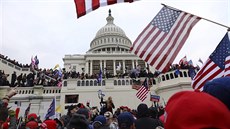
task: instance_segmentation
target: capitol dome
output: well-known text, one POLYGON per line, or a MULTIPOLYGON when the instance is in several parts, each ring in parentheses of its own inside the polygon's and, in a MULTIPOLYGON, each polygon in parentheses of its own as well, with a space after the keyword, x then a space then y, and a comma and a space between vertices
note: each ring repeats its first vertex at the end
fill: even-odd
POLYGON ((114 18, 110 15, 105 19, 107 20, 107 24, 98 31, 95 38, 106 35, 106 34, 110 35, 111 34, 115 34, 123 36, 126 36, 124 31, 119 27, 114 24, 113 22, 114 18))
POLYGON ((114 19, 111 14, 111 10, 109 10, 109 14, 107 18, 106 17, 107 23, 107 24, 97 31, 95 38, 91 41, 90 48, 89 52, 90 51, 93 52, 108 51, 110 52, 117 51, 117 47, 121 48, 118 50, 121 51, 126 51, 128 52, 132 44, 130 40, 126 35, 124 31, 119 27, 114 24, 114 19))

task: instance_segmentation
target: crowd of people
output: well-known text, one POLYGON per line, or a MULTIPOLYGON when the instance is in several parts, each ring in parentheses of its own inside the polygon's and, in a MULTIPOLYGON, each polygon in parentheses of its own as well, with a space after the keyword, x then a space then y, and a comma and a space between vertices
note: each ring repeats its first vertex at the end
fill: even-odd
POLYGON ((62 115, 58 118, 48 117, 42 121, 39 116, 35 113, 28 113, 24 118, 18 117, 17 113, 12 110, 8 110, 7 105, 10 98, 14 96, 18 91, 14 88, 3 98, 0 104, 0 110, 1 108, 0 117, 0 125, 1 129, 60 129, 135 129, 139 129, 145 125, 146 129, 155 128, 159 126, 163 128, 163 122, 159 118, 164 112, 164 108, 158 108, 153 106, 149 107, 146 104, 142 103, 135 109, 131 109, 126 106, 121 106, 116 109, 111 96, 106 100, 101 99, 101 108, 99 109, 96 107, 91 107, 89 102, 85 106, 82 102, 75 105, 66 106, 67 114, 62 115))
POLYGON ((29 68, 30 66, 30 64, 24 64, 20 63, 14 59, 15 60, 10 59, 9 57, 2 54, 0 54, 0 58, 5 60, 17 66, 24 68, 29 68))
MULTIPOLYGON (((30 87, 35 85, 52 86, 61 86, 62 84, 62 80, 65 79, 71 78, 82 79, 82 80, 87 79, 98 79, 100 75, 97 73, 90 75, 88 73, 84 73, 84 69, 80 72, 74 70, 68 71, 65 70, 65 68, 61 69, 52 68, 48 69, 43 68, 45 69, 38 68, 38 66, 32 63, 28 65, 28 64, 24 65, 20 63, 19 65, 18 61, 17 61, 9 59, 8 57, 1 54, 0 53, 0 58, 1 58, 12 63, 17 66, 30 68, 31 72, 29 74, 15 73, 17 72, 10 73, 6 73, 2 70, 0 68, 0 86, 9 86, 13 87, 16 85, 20 87, 30 87), (11 80, 9 83, 9 76, 11 74, 11 80)), ((119 73, 116 75, 112 75, 108 72, 106 68, 102 71, 102 78, 115 78, 113 77, 120 78, 129 77, 134 79, 142 77, 157 78, 161 73, 162 72, 156 71, 152 73, 147 66, 147 68, 143 68, 142 69, 140 65, 137 65, 134 69, 130 70, 126 68, 123 73, 119 73)), ((179 64, 175 64, 171 65, 168 71, 174 71, 179 72, 180 69, 188 69, 189 71, 189 75, 193 77, 199 69, 199 66, 194 67, 193 65, 188 63, 189 62, 180 62, 179 64)))
POLYGON ((148 106, 147 104, 143 103, 139 104, 136 109, 131 109, 126 106, 115 107, 111 96, 106 100, 101 99, 101 108, 93 107, 87 101, 86 105, 79 103, 75 105, 66 106, 67 114, 63 114, 58 118, 48 117, 43 121, 34 113, 27 113, 23 119, 17 117, 16 112, 8 108, 8 103, 10 100, 17 92, 16 88, 11 89, 0 102, 0 125, 1 129, 72 129, 164 129, 214 129, 229 129, 230 125, 230 77, 222 77, 207 82, 204 86, 204 90, 202 92, 197 90, 193 91, 181 91, 176 93, 170 97, 165 107, 159 106, 156 104, 148 106))

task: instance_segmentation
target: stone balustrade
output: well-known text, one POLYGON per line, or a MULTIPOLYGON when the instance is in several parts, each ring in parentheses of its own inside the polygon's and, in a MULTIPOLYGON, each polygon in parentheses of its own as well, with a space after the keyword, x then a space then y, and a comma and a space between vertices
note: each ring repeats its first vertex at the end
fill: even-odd
MULTIPOLYGON (((101 79, 103 80, 99 83, 98 84, 97 79, 86 79, 82 80, 78 79, 68 79, 63 81, 63 87, 68 87, 69 84, 73 85, 73 84, 77 87, 93 87, 97 86, 102 87, 107 86, 109 83, 110 87, 125 86, 131 87, 133 83, 133 81, 131 78, 127 77, 124 78, 117 78, 101 79)), ((191 80, 187 70, 181 70, 179 75, 175 74, 175 72, 173 71, 163 74, 159 75, 159 77, 154 79, 155 81, 156 82, 152 85, 158 87, 156 88, 161 88, 165 86, 168 86, 168 84, 173 82, 180 83, 184 80, 185 81, 188 83, 191 83, 191 80), (179 79, 179 80, 181 82, 175 81, 179 79)), ((44 87, 41 85, 37 85, 33 87, 18 87, 18 95, 31 95, 36 93, 41 95, 44 94, 60 94, 61 92, 61 88, 52 86, 44 87)), ((9 90, 9 87, 7 86, 1 86, 0 91, 0 95, 2 96, 1 91, 3 91, 5 92, 9 90)))

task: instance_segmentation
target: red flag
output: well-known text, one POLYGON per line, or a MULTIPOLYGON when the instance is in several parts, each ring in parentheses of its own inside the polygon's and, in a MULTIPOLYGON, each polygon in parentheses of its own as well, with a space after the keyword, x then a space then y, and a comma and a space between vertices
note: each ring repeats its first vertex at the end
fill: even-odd
POLYGON ((77 16, 78 18, 85 15, 90 12, 97 9, 98 8, 104 6, 115 4, 117 3, 128 2, 130 3, 136 1, 134 0, 74 0, 76 7, 77 16))
POLYGON ((15 111, 15 116, 17 120, 18 118, 18 116, 20 111, 20 107, 17 107, 15 111))
POLYGON ((133 52, 138 56, 144 60, 149 64, 157 69, 158 71, 165 72, 167 71, 187 39, 191 30, 196 23, 200 20, 200 18, 191 14, 183 12, 183 11, 172 9, 167 7, 163 7, 160 11, 154 18, 141 33, 134 42, 132 47, 129 49, 133 52))
POLYGON ((149 91, 149 87, 147 79, 147 77, 140 88, 139 88, 137 93, 136 94, 137 98, 141 100, 143 102, 147 97, 147 95, 149 91))
POLYGON ((221 41, 212 54, 211 54, 206 62, 198 72, 193 79, 192 85, 193 89, 202 89, 205 83, 209 80, 229 75, 229 68, 230 60, 229 62, 230 52, 230 37, 228 33, 226 33, 226 34, 221 41))

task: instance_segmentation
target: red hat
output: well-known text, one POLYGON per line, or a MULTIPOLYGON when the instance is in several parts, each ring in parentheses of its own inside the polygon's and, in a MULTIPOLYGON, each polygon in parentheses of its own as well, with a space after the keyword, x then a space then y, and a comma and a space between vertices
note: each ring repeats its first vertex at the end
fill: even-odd
POLYGON ((45 120, 44 122, 47 126, 48 129, 56 129, 56 127, 57 125, 55 120, 50 120, 52 119, 48 120, 45 120))
POLYGON ((29 127, 31 129, 37 129, 38 125, 38 122, 34 121, 29 121, 26 125, 26 127, 29 127))
POLYGON ((8 122, 4 122, 2 125, 2 129, 8 129, 9 127, 9 126, 8 122))
POLYGON ((32 118, 33 117, 35 119, 37 119, 37 115, 34 113, 32 113, 28 115, 28 119, 32 118))
POLYGON ((214 128, 229 129, 230 125, 230 112, 226 106, 220 101, 214 97, 206 93, 197 91, 182 91, 173 95, 169 100, 166 106, 165 111, 165 129, 193 129, 210 128, 214 128))

